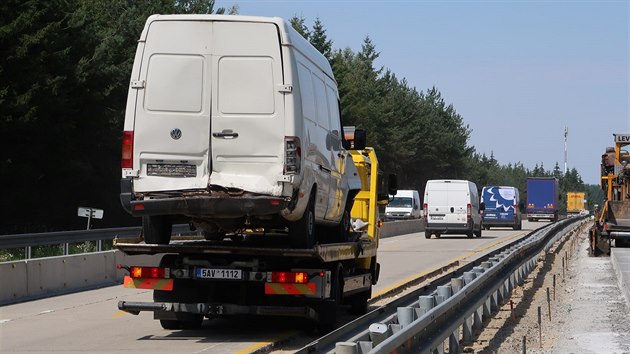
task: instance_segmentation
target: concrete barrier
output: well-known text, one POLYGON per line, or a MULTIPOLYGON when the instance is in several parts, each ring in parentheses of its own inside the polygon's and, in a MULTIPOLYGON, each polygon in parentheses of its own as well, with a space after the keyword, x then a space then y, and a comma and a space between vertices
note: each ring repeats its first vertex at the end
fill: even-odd
POLYGON ((117 264, 134 265, 155 265, 159 263, 160 256, 129 256, 117 251, 108 251, 74 255, 42 258, 0 263, 0 278, 2 282, 0 289, 0 305, 7 304, 101 287, 121 283, 126 271, 117 269, 117 264))
MULTIPOLYGON (((33 259, 0 263, 0 305, 8 304, 112 285, 121 284, 126 271, 117 269, 117 264, 130 265, 158 265, 162 255, 149 256, 145 255, 128 256, 118 250, 107 251, 73 255, 33 259)), ((380 237, 387 237, 424 231, 424 224, 423 220, 409 220, 407 221, 392 221, 384 223, 380 230, 380 237)))
POLYGON ((619 284, 621 290, 624 295, 627 305, 630 306, 630 248, 619 248, 615 247, 611 249, 611 261, 614 269, 616 273, 619 284))
POLYGON ((380 237, 382 238, 412 233, 423 232, 424 230, 425 224, 424 220, 420 219, 414 219, 416 220, 411 220, 389 221, 384 223, 380 230, 380 237))

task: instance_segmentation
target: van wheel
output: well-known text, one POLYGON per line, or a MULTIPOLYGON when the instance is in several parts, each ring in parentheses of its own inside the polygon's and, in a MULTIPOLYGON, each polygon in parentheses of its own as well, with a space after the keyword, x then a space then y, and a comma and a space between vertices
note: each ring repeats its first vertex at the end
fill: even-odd
POLYGON ((480 229, 476 232, 474 232, 474 235, 479 238, 482 236, 482 229, 480 226, 480 229))
POLYGON ((475 232, 471 231, 466 234, 468 238, 472 238, 474 237, 474 233, 475 232))
POLYGON ((431 237, 431 232, 427 231, 425 231, 425 237, 426 239, 430 239, 431 237))
POLYGON ((143 226, 142 230, 145 243, 150 244, 169 244, 171 238, 172 230, 172 222, 168 216, 143 216, 143 226))
POLYGON ((289 228, 289 233, 290 243, 293 248, 313 248, 315 243, 315 226, 314 203, 315 200, 314 195, 311 195, 307 204, 307 206, 301 219, 290 223, 289 228))
POLYGON ((485 226, 482 227, 486 230, 490 230, 490 226, 483 225, 485 226))
POLYGON ((522 228, 522 223, 520 223, 512 228, 514 229, 512 230, 521 230, 522 228))

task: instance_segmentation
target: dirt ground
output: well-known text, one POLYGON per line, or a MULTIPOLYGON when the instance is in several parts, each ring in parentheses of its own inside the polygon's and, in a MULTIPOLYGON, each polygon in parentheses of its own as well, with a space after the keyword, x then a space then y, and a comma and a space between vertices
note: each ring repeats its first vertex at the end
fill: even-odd
POLYGON ((528 277, 524 285, 515 289, 511 297, 513 304, 514 314, 512 318, 509 301, 501 307, 500 311, 487 324, 474 343, 463 347, 463 353, 630 353, 630 311, 620 291, 609 257, 589 257, 586 227, 579 231, 573 234, 564 242, 559 242, 548 252, 542 256, 535 269, 528 277), (541 324, 538 324, 538 310, 540 306, 541 324), (555 296, 552 275, 556 276, 555 296), (550 303, 547 302, 547 288, 549 288, 550 303), (565 265, 563 273, 563 260, 565 265))

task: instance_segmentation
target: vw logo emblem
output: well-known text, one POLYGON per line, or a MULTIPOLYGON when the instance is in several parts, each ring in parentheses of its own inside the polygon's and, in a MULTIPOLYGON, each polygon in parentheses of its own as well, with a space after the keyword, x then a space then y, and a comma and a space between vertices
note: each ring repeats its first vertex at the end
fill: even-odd
POLYGON ((181 138, 182 134, 182 132, 179 128, 175 128, 170 131, 170 135, 173 139, 177 140, 181 138))

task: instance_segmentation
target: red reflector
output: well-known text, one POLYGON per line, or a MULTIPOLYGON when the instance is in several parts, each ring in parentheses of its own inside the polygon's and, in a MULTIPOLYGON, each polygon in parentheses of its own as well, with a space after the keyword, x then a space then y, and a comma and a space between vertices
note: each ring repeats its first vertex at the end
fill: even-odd
POLYGON ((308 282, 308 274, 305 272, 272 272, 271 282, 276 283, 299 283, 303 284, 308 282))
POLYGON ((122 141, 122 153, 121 168, 133 168, 133 145, 134 135, 133 131, 124 131, 122 141))
POLYGON ((133 209, 136 210, 144 210, 145 208, 143 204, 137 204, 133 206, 133 209))
POLYGON ((271 205, 280 205, 281 201, 279 200, 272 200, 271 203, 271 205))
POLYGON ((133 278, 166 278, 165 274, 166 274, 165 268, 157 267, 146 267, 132 266, 130 269, 130 276, 133 278))

